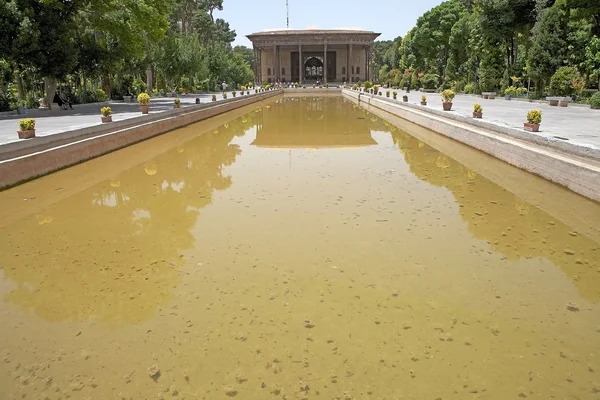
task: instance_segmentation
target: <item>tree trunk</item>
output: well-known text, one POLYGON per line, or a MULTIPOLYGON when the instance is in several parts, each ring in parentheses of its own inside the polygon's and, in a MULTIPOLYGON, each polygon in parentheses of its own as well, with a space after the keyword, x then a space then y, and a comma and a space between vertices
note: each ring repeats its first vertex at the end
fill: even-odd
POLYGON ((152 68, 150 64, 149 63, 146 70, 147 90, 148 94, 152 93, 153 89, 154 89, 153 82, 153 73, 152 68))
POLYGON ((103 76, 102 81, 102 87, 106 95, 108 100, 112 99, 111 98, 111 87, 110 76, 107 74, 103 76))
POLYGON ((16 70, 15 75, 17 85, 18 97, 19 100, 24 101, 25 99, 25 94, 22 76, 20 72, 16 70))
POLYGON ((56 77, 52 76, 48 76, 44 77, 44 83, 46 95, 45 97, 48 108, 51 109, 51 107, 57 87, 57 82, 56 77))

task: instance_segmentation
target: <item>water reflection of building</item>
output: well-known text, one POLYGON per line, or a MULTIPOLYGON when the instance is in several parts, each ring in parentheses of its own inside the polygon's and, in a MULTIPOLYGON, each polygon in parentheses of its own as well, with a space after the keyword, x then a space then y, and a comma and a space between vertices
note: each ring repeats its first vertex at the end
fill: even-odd
POLYGON ((256 64, 255 75, 258 83, 279 81, 284 82, 296 82, 303 83, 319 81, 326 82, 342 81, 352 82, 369 80, 372 75, 370 64, 373 42, 381 34, 373 32, 355 29, 351 30, 344 29, 328 30, 307 29, 305 30, 280 30, 264 31, 248 35, 248 39, 253 42, 256 64))
POLYGON ((257 134, 253 145, 260 147, 285 148, 315 148, 358 147, 376 145, 376 141, 372 138, 368 123, 362 111, 355 108, 353 113, 348 114, 348 104, 344 104, 345 100, 339 97, 324 98, 302 97, 297 98, 285 97, 278 102, 264 108, 257 126, 257 134))

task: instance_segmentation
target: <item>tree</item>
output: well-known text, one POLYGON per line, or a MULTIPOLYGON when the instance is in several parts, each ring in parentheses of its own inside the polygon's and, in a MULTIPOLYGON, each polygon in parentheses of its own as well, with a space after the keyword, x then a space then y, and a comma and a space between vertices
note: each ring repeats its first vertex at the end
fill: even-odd
POLYGON ((528 56, 528 63, 530 75, 538 83, 537 88, 538 92, 541 92, 544 86, 560 65, 564 65, 566 57, 567 46, 566 37, 566 13, 558 3, 553 6, 543 10, 538 21, 532 29, 532 44, 528 56))
POLYGON ((582 64, 584 71, 589 75, 595 75, 597 79, 598 87, 600 91, 600 38, 595 36, 590 41, 585 50, 585 60, 582 64))
POLYGON ((251 49, 245 46, 236 46, 232 49, 234 53, 238 53, 251 68, 254 71, 255 64, 254 51, 251 49))
POLYGON ((392 47, 393 42, 388 40, 386 41, 378 41, 373 44, 371 67, 373 71, 379 72, 385 63, 384 59, 386 52, 392 47))
POLYGON ((596 0, 566 0, 565 6, 569 8, 574 10, 574 12, 578 13, 580 17, 588 19, 593 23, 593 28, 592 33, 597 36, 600 36, 600 3, 596 0))
POLYGON ((0 36, 2 39, 0 42, 0 59, 6 59, 12 56, 13 44, 17 39, 19 34, 19 28, 22 18, 19 14, 19 10, 14 0, 0 2, 0 36))
POLYGON ((412 35, 413 46, 416 50, 423 58, 424 68, 443 77, 445 76, 445 70, 449 53, 449 48, 448 44, 452 29, 455 24, 462 16, 465 11, 463 4, 456 0, 450 0, 441 4, 427 12, 417 20, 416 28, 412 35))
POLYGON ((15 4, 21 17, 18 35, 12 44, 11 57, 18 65, 34 67, 44 77, 46 90, 46 100, 48 104, 52 104, 53 96, 56 89, 58 78, 62 78, 72 71, 77 62, 77 49, 75 37, 75 28, 74 16, 82 5, 82 1, 56 0, 37 1, 33 0, 17 0, 15 4))

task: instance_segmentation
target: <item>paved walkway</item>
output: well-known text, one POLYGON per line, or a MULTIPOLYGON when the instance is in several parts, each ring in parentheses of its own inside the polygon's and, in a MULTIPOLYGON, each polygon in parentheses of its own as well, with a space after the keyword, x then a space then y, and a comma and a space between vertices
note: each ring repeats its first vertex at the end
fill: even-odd
MULTIPOLYGON (((472 116, 473 105, 477 103, 483 107, 483 120, 499 125, 512 128, 523 129, 523 122, 526 122, 526 116, 528 111, 533 109, 542 110, 542 121, 538 135, 555 140, 561 140, 582 146, 600 149, 600 110, 593 110, 588 107, 570 105, 568 108, 550 106, 546 103, 542 103, 514 100, 507 101, 503 98, 497 98, 493 100, 486 100, 476 95, 457 95, 453 102, 453 108, 451 112, 466 116, 472 116)), ((442 109, 440 94, 431 93, 412 92, 408 94, 409 103, 419 104, 422 93, 427 96, 428 108, 442 109)), ((402 96, 407 94, 403 91, 398 91, 398 100, 402 102, 402 96)), ((382 93, 385 97, 385 88, 382 93)))
MULTIPOLYGON (((17 141, 18 121, 23 118, 36 118, 36 136, 46 136, 67 131, 84 128, 101 124, 100 113, 100 108, 107 104, 93 104, 73 105, 74 110, 35 110, 26 115, 16 115, 5 117, 0 117, 0 145, 17 141)), ((112 110, 114 122, 140 116, 140 110, 137 101, 133 103, 125 103, 121 101, 112 101, 108 103, 112 110)), ((150 114, 172 109, 174 98, 151 98, 150 114)), ((202 103, 212 102, 212 94, 205 93, 200 95, 194 95, 180 96, 181 102, 181 108, 195 104, 195 99, 199 98, 202 103)), ((222 93, 217 93, 217 99, 222 101, 222 93)), ((228 91, 228 98, 232 97, 228 91)))
MULTIPOLYGON (((476 102, 482 105, 485 120, 503 126, 522 129, 528 111, 532 109, 543 110, 543 119, 539 135, 556 140, 567 140, 574 144, 600 149, 600 110, 592 110, 588 107, 570 106, 566 108, 560 107, 551 107, 547 104, 513 100, 507 101, 502 98, 488 100, 472 95, 457 95, 453 102, 453 112, 467 116, 472 115, 472 107, 476 102)), ((100 104, 93 105, 76 105, 72 111, 36 111, 34 116, 37 122, 35 135, 44 136, 100 124, 100 104)), ((25 116, 0 117, 0 145, 19 140, 17 136, 18 120, 25 116)), ((140 116, 138 103, 109 102, 113 112, 113 120, 117 121, 140 116)), ((173 98, 153 98, 149 113, 155 113, 171 109, 173 104, 173 98)), ((180 96, 182 107, 194 104, 197 97, 204 103, 211 102, 211 94, 207 94, 180 96)), ((441 100, 439 94, 427 93, 429 108, 441 109, 441 100)), ((419 104, 422 92, 412 92, 408 94, 410 103, 419 104)), ((398 102, 405 93, 398 90, 398 102)), ((219 92, 216 99, 221 100, 223 96, 219 92)), ((386 89, 381 89, 385 96, 386 89)), ((227 98, 231 98, 230 91, 227 98)))

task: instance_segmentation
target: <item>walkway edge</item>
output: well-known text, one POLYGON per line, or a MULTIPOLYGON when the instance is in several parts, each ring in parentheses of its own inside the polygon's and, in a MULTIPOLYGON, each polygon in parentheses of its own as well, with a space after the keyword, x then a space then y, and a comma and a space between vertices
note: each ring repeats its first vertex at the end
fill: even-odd
POLYGON ((107 124, 98 126, 99 130, 90 132, 90 128, 84 128, 80 130, 68 132, 61 140, 55 140, 50 143, 51 147, 8 159, 0 161, 0 189, 5 189, 15 185, 85 161, 187 125, 248 105, 268 99, 281 94, 282 90, 277 90, 218 102, 201 107, 189 107, 152 115, 151 118, 136 118, 125 120, 126 124, 107 124), (63 140, 69 141, 63 144, 63 140))
POLYGON ((396 102, 350 90, 344 90, 343 95, 356 101, 363 102, 477 149, 524 170, 566 187, 579 194, 600 202, 600 166, 597 160, 546 146, 511 135, 501 133, 486 127, 461 121, 456 118, 448 118, 444 115, 433 112, 431 110, 396 102))

